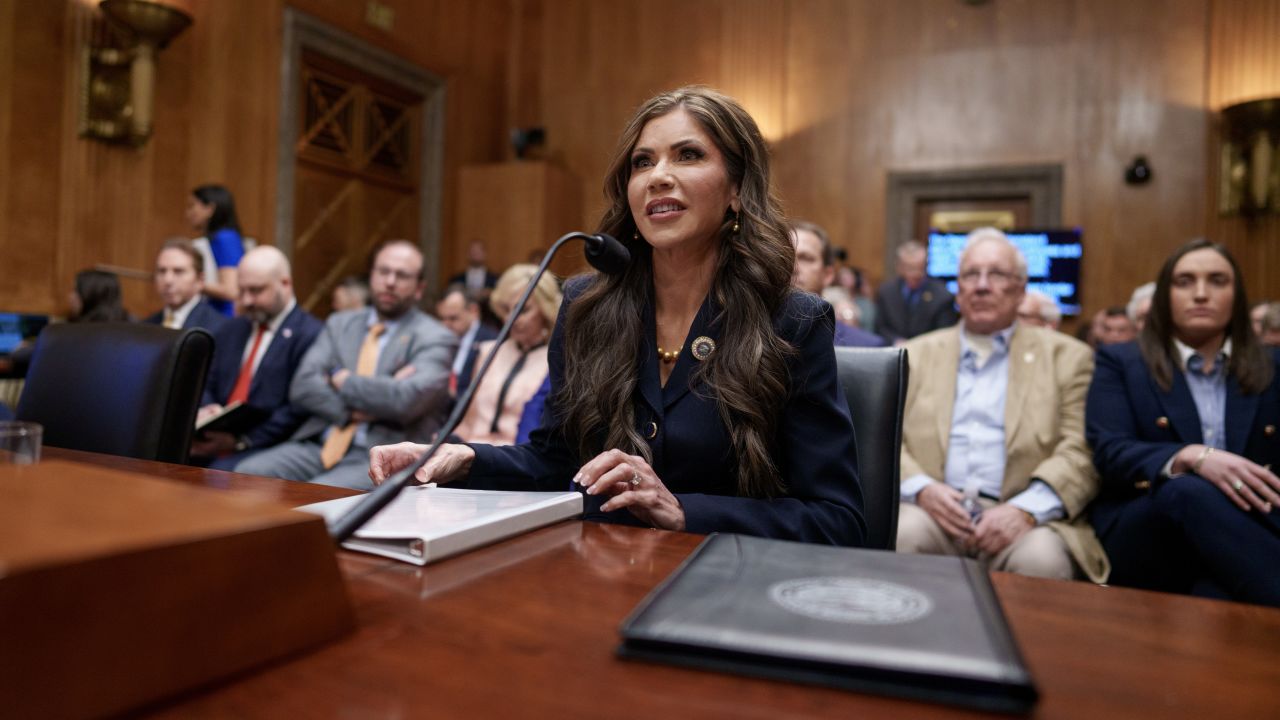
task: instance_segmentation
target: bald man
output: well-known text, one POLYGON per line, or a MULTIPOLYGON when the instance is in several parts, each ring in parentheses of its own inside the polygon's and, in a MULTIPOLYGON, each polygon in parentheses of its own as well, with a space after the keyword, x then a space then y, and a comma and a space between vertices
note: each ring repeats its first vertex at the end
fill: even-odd
POLYGON ((266 418, 236 433, 212 432, 199 435, 193 443, 191 454, 195 460, 219 469, 233 469, 238 462, 253 453, 280 443, 299 428, 308 415, 291 405, 288 397, 291 380, 306 351, 323 329, 323 323, 296 305, 289 261, 277 248, 259 245, 242 258, 237 270, 239 315, 215 332, 215 350, 206 382, 199 419, 203 419, 238 401, 256 408, 266 418))

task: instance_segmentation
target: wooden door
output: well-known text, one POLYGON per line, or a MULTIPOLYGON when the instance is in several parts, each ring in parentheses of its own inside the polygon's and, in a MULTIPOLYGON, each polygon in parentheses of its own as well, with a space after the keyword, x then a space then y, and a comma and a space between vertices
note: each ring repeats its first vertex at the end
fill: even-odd
POLYGON ((404 238, 417 242, 420 212, 421 123, 423 119, 423 97, 323 55, 308 51, 302 54, 299 120, 295 151, 293 267, 299 305, 322 318, 330 312, 332 290, 347 275, 367 276, 369 252, 378 242, 390 238, 404 238))

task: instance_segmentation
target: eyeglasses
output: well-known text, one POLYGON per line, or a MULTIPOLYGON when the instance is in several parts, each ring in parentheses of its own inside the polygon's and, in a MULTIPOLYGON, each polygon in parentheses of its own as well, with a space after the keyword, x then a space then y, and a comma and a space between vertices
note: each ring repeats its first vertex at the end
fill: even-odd
POLYGON ((965 271, 958 276, 958 283, 970 287, 978 285, 981 279, 985 276, 989 285, 994 288, 1005 288, 1014 283, 1018 277, 1013 273, 1001 270, 987 270, 971 269, 965 271))
POLYGON ((393 278, 395 282, 401 283, 416 282, 418 278, 416 274, 403 271, 399 271, 383 266, 377 266, 373 268, 372 274, 376 277, 389 277, 393 278))

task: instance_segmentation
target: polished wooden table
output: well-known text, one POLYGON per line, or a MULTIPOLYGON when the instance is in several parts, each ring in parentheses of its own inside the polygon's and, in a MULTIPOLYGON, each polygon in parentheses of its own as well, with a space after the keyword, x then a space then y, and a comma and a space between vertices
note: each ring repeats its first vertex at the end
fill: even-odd
MULTIPOLYGON (((979 715, 946 707, 807 686, 619 660, 614 655, 620 622, 702 539, 693 535, 569 521, 423 568, 343 550, 339 560, 358 616, 358 631, 340 642, 148 710, 155 717, 192 718, 265 717, 402 718, 423 717, 629 717, 657 720, 673 717, 783 718, 974 717, 979 715)), ((1034 718, 1280 718, 1280 611, 1247 605, 994 573, 994 583, 1042 696, 1034 718)), ((88 462, 298 505, 350 494, 340 489, 46 448, 47 457, 88 462)))

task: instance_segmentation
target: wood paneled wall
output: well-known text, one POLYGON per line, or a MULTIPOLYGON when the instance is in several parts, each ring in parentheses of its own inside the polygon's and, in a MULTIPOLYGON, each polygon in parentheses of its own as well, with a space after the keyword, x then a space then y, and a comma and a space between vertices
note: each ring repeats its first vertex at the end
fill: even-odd
MULTIPOLYGON (((1213 0, 1209 39, 1210 55, 1207 101, 1209 109, 1216 111, 1239 102, 1280 95, 1280 0, 1213 0)), ((1242 267, 1251 301, 1280 300, 1280 216, 1273 215, 1260 218, 1221 217, 1217 214, 1218 138, 1216 129, 1210 133, 1207 163, 1209 175, 1207 237, 1223 242, 1230 248, 1242 267)))
POLYGON ((886 173, 895 170, 947 169, 1012 164, 1061 163, 1065 172, 1064 223, 1085 228, 1084 293, 1089 310, 1126 299, 1129 289, 1153 275, 1163 254, 1204 227, 1206 114, 1204 110, 1208 10, 1204 0, 1143 0, 1118 4, 1109 0, 998 0, 976 7, 953 0, 712 0, 692 4, 678 0, 621 0, 604 4, 585 0, 527 0, 557 10, 528 13, 538 19, 526 58, 539 66, 541 106, 552 154, 587 181, 584 226, 594 225, 601 205, 600 182, 617 133, 635 106, 653 93, 688 83, 710 83, 741 99, 773 144, 776 181, 789 214, 818 221, 872 274, 883 268, 886 173), (1156 171, 1148 186, 1124 185, 1124 167, 1137 154, 1146 154, 1156 171))
MULTIPOLYGON (((876 273, 884 251, 885 176, 890 171, 1059 162, 1064 167, 1064 223, 1086 229, 1085 299, 1088 310, 1123 300, 1130 288, 1149 278, 1170 248, 1201 232, 1230 243, 1246 266, 1253 295, 1280 296, 1280 220, 1218 219, 1214 206, 1215 140, 1211 111, 1243 97, 1280 92, 1280 0, 995 0, 975 7, 957 0, 479 0, 381 0, 397 14, 391 33, 364 24, 365 2, 350 0, 186 0, 197 22, 160 55, 155 135, 141 150, 108 146, 75 137, 74 31, 91 0, 0 1, 0 308, 61 313, 74 271, 99 262, 147 269, 165 236, 186 233, 181 212, 187 189, 201 182, 222 181, 235 189, 247 233, 271 243, 282 14, 287 3, 413 62, 448 81, 442 272, 460 267, 467 239, 456 237, 456 182, 461 166, 509 159, 507 128, 540 124, 548 129, 547 157, 583 180, 583 228, 593 227, 601 204, 600 181, 617 134, 634 106, 656 92, 696 81, 719 87, 743 100, 773 144, 777 184, 790 214, 822 222, 859 263, 876 273), (1138 153, 1148 156, 1156 174, 1147 186, 1125 186, 1122 169, 1138 153)), ((157 304, 147 282, 127 282, 129 308, 141 313, 157 304)))
MULTIPOLYGON (((189 189, 203 182, 222 182, 234 191, 245 234, 273 243, 279 76, 284 0, 187 0, 194 24, 159 55, 154 136, 141 149, 106 145, 76 136, 76 33, 91 12, 91 0, 0 1, 0 259, 0 309, 63 314, 72 279, 79 269, 102 263, 147 270, 165 237, 190 234, 181 215, 189 189)), ((388 33, 364 24, 364 3, 339 0, 288 0, 290 5, 401 56, 448 81, 443 236, 452 237, 453 203, 451 181, 461 165, 502 159, 508 0, 457 3, 444 0, 381 0, 396 12, 395 30, 388 33)), ((126 305, 136 314, 153 311, 159 302, 148 281, 125 280, 126 305)), ((451 244, 441 253, 445 269, 462 262, 451 244)))

